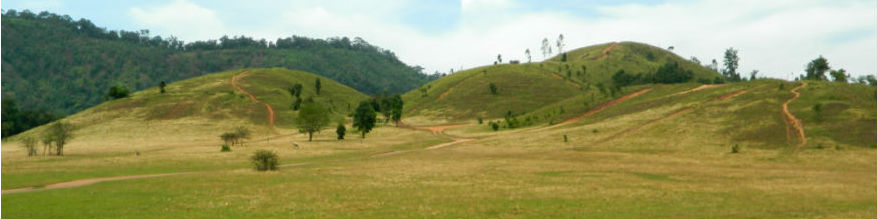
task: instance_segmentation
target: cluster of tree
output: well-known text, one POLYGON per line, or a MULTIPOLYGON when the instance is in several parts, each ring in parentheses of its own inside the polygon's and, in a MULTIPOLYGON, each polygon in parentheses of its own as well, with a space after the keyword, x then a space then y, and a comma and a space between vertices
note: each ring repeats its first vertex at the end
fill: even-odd
POLYGON ((40 109, 38 110, 24 110, 19 108, 15 100, 11 98, 3 98, 2 103, 2 123, 2 138, 6 138, 30 129, 53 121, 59 117, 45 110, 40 109))
POLYGON ((327 108, 320 104, 315 102, 312 98, 307 98, 301 105, 298 114, 298 119, 295 121, 300 133, 307 133, 310 141, 312 141, 313 133, 318 132, 330 124, 330 116, 331 112, 327 108))
POLYGON ((219 137, 226 143, 224 144, 233 146, 235 145, 239 145, 243 146, 243 140, 245 139, 249 139, 251 135, 251 131, 247 128, 243 126, 239 126, 234 129, 235 130, 228 132, 224 133, 219 137))
POLYGON ((400 95, 389 96, 385 94, 373 97, 369 102, 375 112, 381 113, 384 117, 384 123, 387 123, 391 120, 395 122, 397 126, 401 119, 403 107, 404 103, 400 95))
MULTIPOLYGON (((622 69, 613 74, 612 77, 613 83, 616 88, 630 85, 652 83, 665 83, 663 84, 682 83, 688 82, 693 79, 694 75, 691 70, 687 70, 679 66, 678 62, 669 62, 660 67, 652 74, 633 74, 627 73, 622 69)), ((602 85, 598 84, 598 88, 602 85)))
MULTIPOLYGON (((42 134, 41 139, 43 146, 43 155, 50 155, 63 156, 63 151, 64 147, 69 141, 73 139, 73 132, 75 127, 72 124, 64 122, 56 122, 48 127, 42 134)), ((27 150, 29 156, 34 156, 38 154, 37 147, 37 139, 31 136, 28 136, 21 139, 22 146, 27 150)))
MULTIPOLYGON (((546 58, 552 55, 554 51, 553 50, 554 47, 552 47, 548 38, 543 38, 541 45, 541 50, 543 54, 543 58, 546 58)), ((565 43, 563 34, 560 34, 555 42, 555 45, 557 49, 557 53, 559 54, 563 54, 562 60, 560 60, 566 62, 566 53, 563 52, 563 48, 564 48, 566 44, 565 43)), ((530 60, 530 50, 526 48, 525 53, 528 59, 528 63, 530 60)))
MULTIPOLYGON (((126 88, 122 86, 111 86, 108 91, 106 95, 104 96, 104 100, 113 100, 128 97, 130 91, 126 88)), ((164 90, 162 86, 162 91, 164 90)))
POLYGON ((37 14, 27 11, 8 10, 2 16, 2 87, 3 99, 12 97, 19 101, 21 107, 25 109, 43 108, 55 114, 71 114, 100 103, 112 84, 127 87, 132 92, 156 86, 163 81, 168 83, 209 73, 252 67, 282 67, 316 73, 349 86, 364 93, 375 93, 382 91, 402 93, 441 76, 439 74, 425 75, 422 67, 405 65, 390 51, 371 45, 359 38, 350 39, 344 38, 314 39, 296 36, 278 39, 272 42, 241 36, 186 43, 173 37, 165 38, 150 35, 148 30, 134 31, 111 31, 98 27, 86 19, 74 20, 68 16, 42 12, 37 14))
POLYGON ((829 75, 832 81, 846 83, 850 82, 873 85, 877 85, 877 77, 870 75, 859 76, 858 78, 853 78, 844 68, 836 69, 831 68, 827 59, 820 55, 819 57, 811 61, 806 65, 805 74, 798 76, 797 79, 806 80, 829 80, 829 75))

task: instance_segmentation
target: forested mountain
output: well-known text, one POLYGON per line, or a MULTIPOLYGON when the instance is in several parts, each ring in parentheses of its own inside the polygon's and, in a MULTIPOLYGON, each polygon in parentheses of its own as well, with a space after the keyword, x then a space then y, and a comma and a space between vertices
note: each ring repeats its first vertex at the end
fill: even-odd
POLYGON ((25 10, 21 12, 10 10, 2 14, 2 93, 4 100, 13 98, 22 109, 44 109, 57 114, 70 114, 101 103, 109 87, 116 85, 126 87, 134 91, 156 86, 163 81, 168 83, 209 73, 252 67, 280 67, 310 72, 327 77, 365 93, 371 94, 381 92, 402 93, 428 82, 432 77, 422 73, 420 66, 409 66, 399 60, 393 52, 371 45, 360 38, 346 38, 314 39, 296 36, 278 39, 273 42, 241 36, 185 43, 172 37, 150 36, 148 30, 134 31, 114 31, 99 27, 85 19, 75 20, 68 16, 44 12, 37 14, 25 10))

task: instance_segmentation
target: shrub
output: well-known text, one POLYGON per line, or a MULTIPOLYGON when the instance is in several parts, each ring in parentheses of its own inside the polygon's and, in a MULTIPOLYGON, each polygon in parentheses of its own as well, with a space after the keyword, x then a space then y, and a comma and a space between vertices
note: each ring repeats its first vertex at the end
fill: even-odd
POLYGON ((251 158, 256 170, 260 171, 275 170, 277 169, 278 157, 275 152, 266 150, 257 150, 251 158))
POLYGON ((339 140, 343 140, 346 132, 346 128, 343 123, 338 123, 336 130, 337 138, 339 140))
POLYGON ((824 146, 820 144, 815 147, 817 149, 824 149, 824 146))
POLYGON ((564 142, 568 142, 568 138, 566 134, 563 135, 563 140, 564 142))
POLYGON ((221 147, 221 152, 229 152, 231 151, 231 147, 227 144, 223 144, 221 147))
POLYGON ((478 124, 483 124, 483 119, 480 117, 478 117, 477 120, 478 124))
POLYGON ((497 95, 497 89, 498 89, 496 85, 495 84, 491 82, 490 84, 489 82, 489 90, 492 95, 497 95))
POLYGON ((731 148, 731 153, 739 153, 740 149, 740 148, 738 144, 734 144, 731 148))
POLYGON ((499 124, 495 122, 491 122, 493 121, 489 122, 489 126, 491 127, 493 131, 497 131, 499 128, 499 124))

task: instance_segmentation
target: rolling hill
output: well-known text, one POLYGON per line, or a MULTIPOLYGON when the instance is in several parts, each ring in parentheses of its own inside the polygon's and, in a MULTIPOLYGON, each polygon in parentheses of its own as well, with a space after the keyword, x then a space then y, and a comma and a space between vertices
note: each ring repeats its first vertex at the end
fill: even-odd
POLYGON ((405 94, 406 110, 411 115, 428 117, 451 121, 467 119, 472 119, 476 117, 491 118, 503 117, 510 112, 514 115, 524 114, 559 102, 585 98, 588 102, 600 102, 622 95, 621 86, 616 86, 612 76, 621 69, 629 74, 644 78, 652 76, 660 67, 670 64, 678 64, 678 71, 691 71, 693 75, 690 81, 706 80, 711 81, 720 76, 716 72, 682 58, 665 50, 645 44, 629 42, 596 45, 582 48, 567 52, 567 60, 563 62, 560 56, 539 63, 505 64, 479 67, 458 72, 422 86, 405 94), (492 94, 489 87, 492 82, 497 87, 497 94, 492 94))
MULTIPOLYGON (((211 74, 168 84, 165 93, 160 93, 158 88, 150 88, 134 93, 129 97, 109 101, 67 117, 61 120, 70 123, 77 127, 76 135, 86 138, 99 138, 118 135, 136 135, 135 133, 151 133, 140 137, 148 138, 165 135, 179 135, 173 132, 211 133, 231 130, 237 126, 246 126, 260 133, 271 133, 274 128, 294 129, 297 112, 292 109, 295 98, 287 89, 296 84, 303 84, 302 99, 312 98, 332 111, 332 121, 342 121, 360 102, 369 98, 353 89, 324 77, 305 72, 276 68, 271 69, 245 69, 211 74), (321 82, 321 90, 318 96, 315 91, 315 81, 319 78, 321 82)), ((22 136, 32 136, 46 128, 42 126, 23 133, 22 136)))

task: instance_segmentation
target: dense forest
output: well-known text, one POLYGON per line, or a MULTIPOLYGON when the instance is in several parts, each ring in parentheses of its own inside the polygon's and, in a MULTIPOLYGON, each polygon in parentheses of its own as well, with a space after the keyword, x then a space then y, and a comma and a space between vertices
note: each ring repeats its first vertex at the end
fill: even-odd
POLYGON ((399 60, 393 52, 369 44, 361 38, 346 38, 314 39, 296 36, 269 41, 242 36, 230 37, 224 36, 217 40, 198 41, 186 43, 173 37, 151 36, 148 30, 132 31, 116 30, 106 30, 85 19, 74 20, 69 16, 43 12, 37 14, 27 11, 7 10, 2 15, 2 92, 4 100, 13 99, 21 110, 43 110, 58 115, 71 114, 103 102, 104 95, 111 86, 119 86, 135 91, 156 86, 163 81, 168 83, 209 73, 249 67, 280 67, 311 72, 330 78, 364 93, 372 94, 382 92, 403 93, 436 78, 438 74, 426 75, 419 66, 409 66, 399 60))

